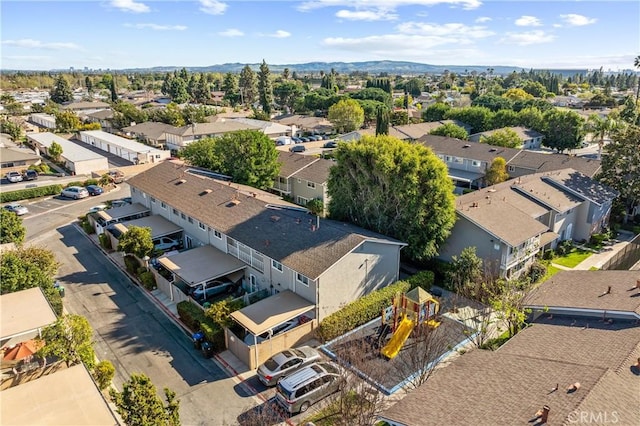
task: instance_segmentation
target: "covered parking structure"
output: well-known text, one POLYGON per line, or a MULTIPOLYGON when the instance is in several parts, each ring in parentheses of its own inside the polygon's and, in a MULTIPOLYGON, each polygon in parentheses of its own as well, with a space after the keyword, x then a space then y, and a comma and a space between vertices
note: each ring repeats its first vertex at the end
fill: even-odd
MULTIPOLYGON (((240 284, 244 277, 246 264, 236 258, 209 245, 205 245, 168 256, 163 256, 158 259, 159 266, 164 268, 173 275, 172 285, 179 288, 184 295, 188 295, 191 289, 201 286, 205 287, 209 283, 221 278, 225 278, 236 284, 240 284)), ((174 300, 173 288, 169 296, 174 300)))
POLYGON ((155 239, 167 236, 179 241, 183 241, 183 228, 159 215, 153 215, 111 225, 107 229, 107 231, 110 236, 112 244, 112 247, 117 247, 118 241, 121 235, 127 232, 129 228, 133 226, 142 227, 147 227, 151 229, 151 235, 152 239, 155 239))
POLYGON ((449 168, 448 172, 449 178, 453 180, 454 184, 457 188, 479 188, 485 175, 484 173, 449 168))
POLYGON ((144 217, 151 215, 149 210, 146 206, 136 203, 123 205, 122 206, 96 212, 89 215, 89 222, 94 228, 98 235, 104 233, 105 229, 111 225, 144 217))
POLYGON ((303 298, 290 290, 286 290, 232 313, 231 318, 250 335, 253 341, 253 345, 248 345, 230 329, 225 330, 227 348, 252 369, 255 369, 274 354, 297 345, 307 338, 316 326, 313 312, 315 308, 315 304, 303 298), (279 326, 293 320, 297 320, 294 328, 274 336, 271 332, 279 326), (267 339, 259 343, 257 337, 266 334, 267 339))

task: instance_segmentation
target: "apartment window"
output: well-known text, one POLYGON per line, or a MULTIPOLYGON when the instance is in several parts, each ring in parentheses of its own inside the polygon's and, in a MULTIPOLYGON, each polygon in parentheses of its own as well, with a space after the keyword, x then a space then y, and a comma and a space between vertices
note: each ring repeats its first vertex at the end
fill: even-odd
POLYGON ((198 222, 198 225, 201 230, 206 231, 206 228, 205 224, 201 223, 203 222, 198 222))
POLYGON ((192 217, 188 217, 188 221, 191 225, 192 223, 193 225, 194 221, 192 217))
POLYGON ((463 163, 463 158, 459 157, 454 157, 454 163, 459 163, 459 164, 463 163))
POLYGON ((173 211, 173 214, 177 216, 178 214, 179 216, 179 212, 178 210, 174 208, 172 211, 173 211))
POLYGON ((450 162, 452 161, 452 157, 450 156, 445 156, 445 160, 446 162, 450 162))
POLYGON ((508 167, 508 172, 515 172, 515 167, 510 165, 508 167))
POLYGON ((218 230, 214 230, 214 236, 218 238, 218 239, 222 239, 222 234, 218 230))
POLYGON ((161 202, 161 208, 166 210, 167 208, 167 206, 165 202, 161 202))
POLYGON ((475 167, 479 167, 481 166, 481 162, 476 160, 472 160, 472 166, 475 167))
POLYGON ((308 287, 309 285, 309 278, 299 273, 297 273, 296 276, 296 280, 304 285, 308 287))
POLYGON ((281 263, 274 260, 272 260, 272 265, 273 269, 275 269, 281 272, 283 271, 283 267, 281 263))
POLYGON ((181 218, 182 220, 186 220, 186 215, 184 213, 180 213, 181 218))
POLYGON ((315 183, 313 182, 307 181, 307 186, 310 188, 315 188, 315 183))
POLYGON ((150 200, 152 204, 155 204, 156 203, 156 199, 152 197, 151 196, 150 200))

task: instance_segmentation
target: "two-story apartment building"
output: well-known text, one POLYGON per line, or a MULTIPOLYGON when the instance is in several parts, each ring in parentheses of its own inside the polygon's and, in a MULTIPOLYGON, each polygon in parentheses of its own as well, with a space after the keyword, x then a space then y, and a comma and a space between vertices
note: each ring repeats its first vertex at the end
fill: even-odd
POLYGON ((273 195, 264 198, 257 192, 241 190, 238 186, 193 173, 189 167, 172 161, 167 161, 129 179, 133 201, 147 207, 153 214, 160 215, 184 229, 185 247, 210 246, 243 262, 245 287, 250 291, 265 289, 274 294, 288 290, 313 304, 314 317, 319 321, 349 302, 397 280, 399 276, 400 249, 407 244, 345 223, 321 219, 311 215, 304 209, 276 199, 273 195))
POLYGON ((244 130, 258 130, 259 128, 251 124, 244 123, 229 119, 220 119, 214 122, 202 123, 197 123, 180 127, 174 127, 166 130, 166 149, 176 152, 187 146, 192 142, 200 139, 220 136, 230 132, 244 130))
POLYGON ((538 252, 545 247, 554 248, 558 242, 566 240, 588 240, 591 235, 600 231, 607 226, 613 199, 618 195, 615 191, 572 169, 534 174, 514 179, 458 197, 456 201, 456 211, 458 219, 440 254, 441 259, 449 261, 455 256, 459 256, 464 248, 473 246, 481 259, 502 276, 513 277, 520 275, 533 263, 538 252))
POLYGON ((281 195, 286 196, 298 205, 305 206, 310 200, 317 199, 322 200, 326 210, 328 204, 327 183, 330 168, 335 163, 331 160, 283 151, 278 151, 281 166, 279 176, 275 179, 272 190, 281 195))
POLYGON ((518 148, 527 149, 540 149, 544 136, 540 133, 534 130, 519 126, 515 127, 507 127, 499 129, 495 129, 470 135, 468 139, 472 142, 482 142, 483 138, 486 137, 491 136, 498 131, 510 130, 516 133, 520 141, 518 148))
POLYGON ((142 142, 161 149, 165 147, 167 138, 166 133, 176 128, 169 124, 158 122, 145 122, 122 128, 122 131, 128 136, 133 137, 142 142))

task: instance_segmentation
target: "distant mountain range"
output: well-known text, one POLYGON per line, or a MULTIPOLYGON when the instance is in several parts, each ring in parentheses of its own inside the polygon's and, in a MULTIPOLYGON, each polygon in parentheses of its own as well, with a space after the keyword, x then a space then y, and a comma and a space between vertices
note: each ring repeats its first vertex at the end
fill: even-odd
MULTIPOLYGON (((435 65, 412 62, 384 60, 384 61, 346 62, 312 62, 300 64, 268 64, 271 72, 280 73, 287 67, 289 71, 306 74, 310 73, 329 72, 333 69, 340 73, 364 72, 376 75, 382 73, 393 75, 441 74, 446 70, 458 74, 475 72, 479 73, 491 71, 495 75, 503 75, 512 73, 513 71, 520 72, 524 68, 513 66, 485 66, 435 65)), ((227 63, 216 65, 197 67, 183 67, 189 72, 202 72, 239 73, 247 64, 252 69, 258 71, 260 63, 249 64, 241 63, 227 63)), ((159 67, 130 69, 116 70, 120 72, 170 72, 184 68, 180 66, 161 66, 159 67)), ((587 69, 578 69, 570 70, 565 69, 561 70, 549 70, 549 71, 566 75, 572 75, 576 73, 585 73, 587 69)))

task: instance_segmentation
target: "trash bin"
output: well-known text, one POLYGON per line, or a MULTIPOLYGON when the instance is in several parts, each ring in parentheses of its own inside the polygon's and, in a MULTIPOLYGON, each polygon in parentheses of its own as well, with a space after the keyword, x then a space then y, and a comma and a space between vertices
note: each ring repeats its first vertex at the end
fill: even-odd
POLYGON ((57 281, 54 284, 54 288, 58 291, 61 297, 64 297, 65 295, 65 290, 63 286, 57 281))
POLYGON ((207 341, 203 341, 201 345, 201 349, 202 353, 205 358, 210 358, 213 356, 214 352, 213 345, 209 342, 207 341))
POLYGON ((203 342, 204 340, 204 335, 203 331, 200 330, 193 334, 192 337, 194 345, 195 350, 200 350, 203 342))

